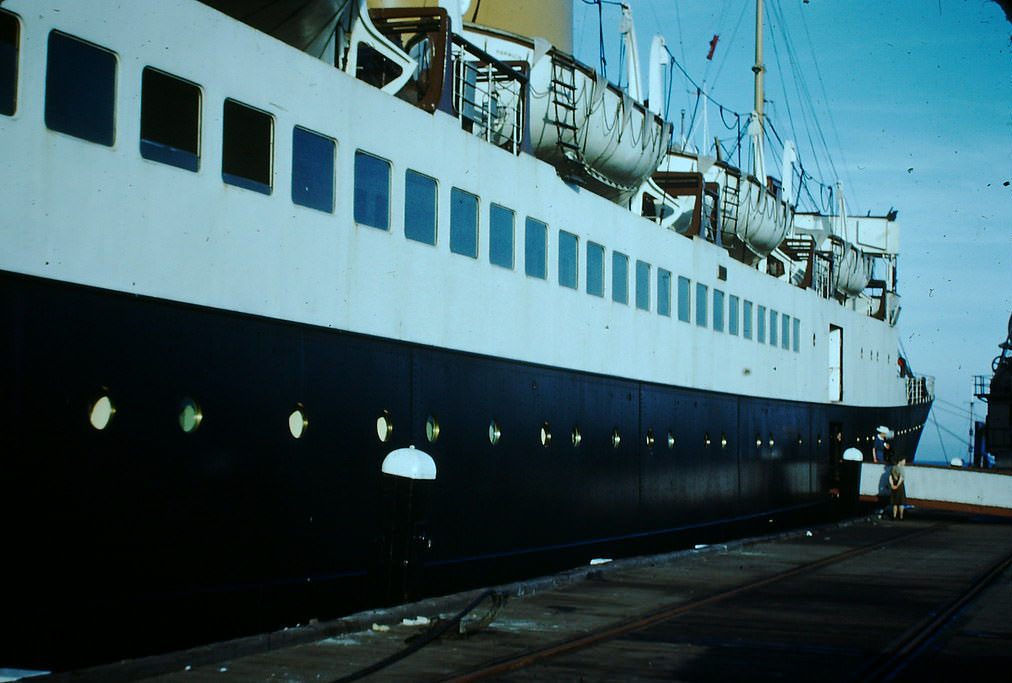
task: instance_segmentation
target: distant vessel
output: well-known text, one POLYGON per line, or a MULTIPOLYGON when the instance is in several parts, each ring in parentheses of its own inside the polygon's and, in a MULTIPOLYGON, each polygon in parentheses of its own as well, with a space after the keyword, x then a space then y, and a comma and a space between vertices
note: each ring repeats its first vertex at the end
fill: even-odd
POLYGON ((998 469, 1012 469, 1012 316, 1010 316, 1007 338, 999 345, 1000 353, 993 359, 991 376, 976 376, 975 381, 975 395, 986 402, 988 406, 985 424, 977 423, 975 431, 976 437, 974 464, 979 467, 991 466, 998 469), (991 456, 990 461, 984 461, 987 455, 991 456))
POLYGON ((539 573, 613 553, 661 547, 783 514, 828 507, 828 477, 843 443, 868 450, 877 424, 892 427, 896 452, 912 461, 932 395, 931 379, 897 372, 899 228, 894 217, 800 212, 791 200, 795 170, 788 159, 779 181, 764 171, 762 96, 752 118, 753 166, 743 169, 672 144, 672 126, 638 85, 621 90, 568 54, 568 2, 400 2, 394 7, 333 0, 232 1, 7 0, 0 7, 0 364, 4 538, 9 576, 2 589, 4 639, 0 665, 60 668, 237 635, 426 594, 539 573))

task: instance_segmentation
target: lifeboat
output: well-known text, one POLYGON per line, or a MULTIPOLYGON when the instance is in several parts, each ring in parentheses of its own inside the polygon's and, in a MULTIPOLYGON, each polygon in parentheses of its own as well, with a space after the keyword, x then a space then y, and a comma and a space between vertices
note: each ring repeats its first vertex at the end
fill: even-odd
POLYGON ((530 76, 530 124, 532 145, 535 155, 556 166, 563 177, 617 202, 626 202, 656 169, 667 152, 672 126, 587 67, 560 52, 535 50, 530 76))
POLYGON ((834 259, 834 267, 832 275, 832 283, 836 293, 849 298, 861 294, 870 282, 873 264, 871 256, 863 253, 856 246, 834 235, 830 237, 834 259))

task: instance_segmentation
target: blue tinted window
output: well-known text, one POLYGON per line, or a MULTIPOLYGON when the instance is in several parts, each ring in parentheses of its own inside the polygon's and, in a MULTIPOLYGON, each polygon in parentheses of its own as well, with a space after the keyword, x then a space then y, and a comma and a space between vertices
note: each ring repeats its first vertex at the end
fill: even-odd
POLYGON ((778 326, 777 328, 778 315, 776 311, 770 309, 769 343, 774 346, 777 346, 777 336, 778 326))
POLYGON ((45 120, 47 128, 108 146, 114 145, 114 131, 116 59, 113 53, 65 34, 53 31, 49 33, 45 104, 45 120))
POLYGON ((708 322, 708 287, 697 282, 696 293, 696 324, 702 327, 706 327, 708 322))
POLYGON ((20 26, 15 16, 0 9, 0 114, 11 116, 16 111, 17 78, 20 26))
POLYGON ((354 184, 354 221, 358 223, 386 230, 389 226, 390 164, 386 161, 361 151, 355 153, 354 184))
POLYGON ((559 280, 560 285, 574 289, 578 288, 578 239, 576 235, 563 231, 559 231, 559 252, 558 256, 559 280))
POLYGON ((743 303, 743 337, 746 339, 752 339, 753 323, 753 303, 746 299, 743 303))
POLYGON ((766 310, 765 306, 759 305, 757 308, 756 323, 757 321, 757 341, 760 343, 765 343, 766 339, 766 310))
POLYGON ((793 320, 793 335, 792 339, 793 343, 793 351, 798 353, 799 348, 800 322, 796 317, 793 320))
POLYGON ((267 194, 272 191, 272 165, 273 119, 266 113, 230 99, 224 101, 223 118, 222 175, 225 183, 267 194))
POLYGON ((478 256, 478 197, 457 188, 452 188, 451 193, 450 220, 450 248, 451 252, 475 258, 478 256))
POLYGON ((612 299, 616 302, 626 304, 628 303, 628 257, 620 252, 612 252, 612 299))
POLYGON ((782 315, 781 340, 782 348, 789 350, 790 348, 790 318, 787 314, 782 315))
POLYGON ((664 269, 658 268, 657 273, 657 310, 660 315, 671 316, 671 273, 664 269))
POLYGON ((650 265, 644 262, 636 260, 636 308, 643 310, 650 310, 650 265))
POLYGON ((143 158, 196 172, 199 167, 200 92, 196 85, 146 66, 142 74, 140 152, 143 158))
POLYGON ((525 273, 530 276, 542 279, 547 279, 547 225, 540 221, 527 217, 525 227, 525 273))
POLYGON ((728 297, 728 333, 734 335, 739 335, 739 298, 733 294, 728 297))
POLYGON ((678 320, 689 323, 691 314, 690 280, 679 275, 678 280, 678 320))
POLYGON ((587 263, 586 290, 588 294, 604 297, 604 255, 605 251, 603 246, 592 242, 587 241, 587 263))
POLYGON ((405 191, 404 224, 405 237, 412 240, 432 245, 436 244, 437 227, 437 185, 434 179, 409 169, 405 175, 405 191))
POLYGON ((333 212, 334 204, 334 165, 336 144, 333 139, 323 136, 300 127, 295 127, 293 131, 292 164, 292 199, 294 203, 326 212, 333 212))
POLYGON ((714 289, 713 292, 713 329, 717 331, 724 331, 724 300, 725 296, 723 291, 714 289))
POLYGON ((496 265, 511 269, 514 267, 514 233, 515 215, 513 211, 496 204, 490 204, 489 236, 489 261, 496 265))

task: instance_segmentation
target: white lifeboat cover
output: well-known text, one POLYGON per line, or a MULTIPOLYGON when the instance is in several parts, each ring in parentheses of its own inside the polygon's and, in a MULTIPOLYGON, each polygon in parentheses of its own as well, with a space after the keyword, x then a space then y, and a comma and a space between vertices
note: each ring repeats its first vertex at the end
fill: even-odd
POLYGON ((861 462, 863 458, 861 451, 856 448, 851 447, 845 450, 842 456, 843 460, 855 462, 861 462))
POLYGON ((387 454, 383 461, 381 468, 383 473, 414 480, 435 480, 437 471, 435 463, 431 456, 411 445, 407 448, 396 449, 387 454))

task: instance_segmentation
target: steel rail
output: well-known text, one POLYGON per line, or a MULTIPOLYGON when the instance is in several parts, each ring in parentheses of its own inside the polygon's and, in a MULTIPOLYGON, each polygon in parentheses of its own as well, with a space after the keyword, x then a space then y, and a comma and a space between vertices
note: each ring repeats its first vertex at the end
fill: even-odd
POLYGON ((732 588, 689 603, 670 606, 627 620, 608 625, 579 637, 494 660, 466 672, 452 675, 441 680, 459 682, 472 681, 509 672, 535 664, 539 662, 604 642, 633 631, 639 630, 699 608, 714 604, 777 582, 902 542, 910 540, 947 526, 939 523, 930 526, 898 535, 884 541, 874 542, 786 570, 773 575, 732 588))

